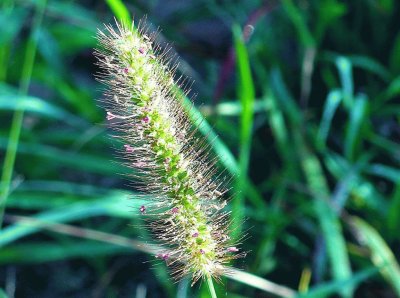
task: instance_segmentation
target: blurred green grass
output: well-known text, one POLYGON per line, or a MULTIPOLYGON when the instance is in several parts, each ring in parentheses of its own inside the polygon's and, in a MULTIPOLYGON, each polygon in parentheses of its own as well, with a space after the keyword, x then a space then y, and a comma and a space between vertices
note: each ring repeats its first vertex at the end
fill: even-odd
POLYGON ((232 297, 400 297, 399 243, 400 215, 400 125, 400 4, 396 1, 342 1, 336 0, 232 1, 130 1, 5 0, 0 3, 0 79, 0 146, 2 161, 1 202, 6 202, 3 228, 0 233, 0 297, 209 297, 203 285, 190 288, 186 279, 176 284, 170 281, 164 265, 154 265, 149 235, 140 227, 141 221, 133 211, 144 202, 136 198, 135 190, 121 174, 127 173, 114 156, 121 144, 107 135, 103 112, 97 106, 102 87, 92 77, 96 70, 92 53, 97 29, 116 18, 125 21, 145 15, 153 27, 161 26, 160 40, 171 42, 184 61, 178 71, 197 79, 192 88, 198 94, 193 107, 186 97, 183 102, 193 122, 202 121, 198 131, 213 141, 212 149, 228 176, 234 176, 231 208, 238 228, 248 235, 242 245, 249 255, 233 265, 244 270, 217 286, 218 295, 232 297), (44 265, 50 273, 43 272, 44 265))

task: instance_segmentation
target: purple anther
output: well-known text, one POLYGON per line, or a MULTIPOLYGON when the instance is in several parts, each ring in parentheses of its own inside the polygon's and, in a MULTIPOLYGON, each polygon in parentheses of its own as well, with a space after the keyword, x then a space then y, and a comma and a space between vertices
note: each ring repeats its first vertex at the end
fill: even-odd
POLYGON ((126 144, 125 146, 124 144, 125 150, 127 153, 133 153, 134 152, 134 148, 129 145, 126 144))
POLYGON ((175 214, 179 213, 179 208, 177 207, 173 207, 171 210, 172 213, 175 214))
POLYGON ((145 116, 142 120, 143 122, 147 124, 148 123, 150 122, 150 118, 147 116, 145 116))
POLYGON ((145 168, 147 164, 144 162, 139 162, 141 161, 132 163, 133 166, 137 168, 145 168))
POLYGON ((192 237, 196 238, 200 235, 198 234, 200 233, 196 232, 192 234, 192 237))
POLYGON ((111 112, 107 111, 106 119, 108 120, 112 120, 112 119, 116 118, 115 115, 114 116, 111 112))
POLYGON ((205 251, 202 249, 199 250, 200 254, 205 254, 205 251))
POLYGON ((166 157, 168 158, 165 158, 164 162, 165 164, 169 164, 171 162, 171 158, 170 157, 166 157))
POLYGON ((144 214, 146 210, 146 207, 143 205, 142 205, 139 210, 140 210, 141 213, 144 214))
POLYGON ((169 258, 169 254, 167 253, 159 253, 155 256, 158 260, 159 259, 167 260, 169 258))
POLYGON ((227 250, 229 252, 237 252, 240 250, 238 248, 234 247, 228 247, 227 250))
POLYGON ((129 70, 128 68, 124 68, 123 70, 125 74, 128 74, 129 70))
POLYGON ((138 51, 140 52, 138 53, 144 54, 145 53, 145 49, 142 47, 140 47, 138 51))

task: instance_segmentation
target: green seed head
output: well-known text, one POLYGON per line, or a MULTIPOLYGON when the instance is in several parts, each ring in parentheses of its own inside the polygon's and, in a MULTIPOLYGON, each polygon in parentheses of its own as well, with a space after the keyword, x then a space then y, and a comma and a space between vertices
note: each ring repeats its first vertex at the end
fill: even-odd
POLYGON ((117 24, 117 31, 107 25, 105 32, 99 31, 98 36, 102 48, 95 52, 102 71, 99 80, 109 86, 105 95, 105 107, 107 111, 107 118, 124 142, 124 157, 130 167, 134 168, 141 182, 138 188, 152 196, 152 202, 146 206, 141 206, 138 212, 150 217, 150 226, 155 238, 167 248, 155 256, 159 259, 168 260, 167 264, 173 269, 173 277, 180 278, 189 274, 195 283, 199 278, 209 276, 218 277, 229 270, 226 264, 232 259, 243 256, 230 240, 228 233, 228 213, 222 210, 227 204, 223 197, 226 192, 222 182, 216 180, 214 163, 209 161, 206 142, 197 136, 196 129, 187 118, 180 99, 173 87, 181 83, 174 80, 176 66, 167 59, 167 53, 153 44, 154 36, 146 34, 143 28, 137 30, 117 24))

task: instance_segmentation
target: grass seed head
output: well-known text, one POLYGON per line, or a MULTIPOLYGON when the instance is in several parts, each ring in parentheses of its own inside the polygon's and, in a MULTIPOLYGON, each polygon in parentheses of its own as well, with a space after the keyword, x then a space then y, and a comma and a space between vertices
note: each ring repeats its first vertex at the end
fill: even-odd
POLYGON ((173 276, 178 279, 186 275, 192 275, 193 284, 202 277, 211 276, 218 279, 221 274, 230 271, 226 265, 230 260, 243 256, 237 247, 237 243, 231 243, 229 236, 228 213, 223 211, 226 202, 222 197, 226 192, 221 183, 215 180, 215 164, 209 161, 209 147, 196 133, 196 125, 192 125, 182 107, 183 103, 174 88, 182 83, 174 79, 176 66, 169 60, 167 50, 162 50, 154 42, 154 35, 147 34, 145 27, 140 25, 137 31, 133 26, 129 28, 117 23, 116 29, 108 25, 105 30, 97 32, 100 48, 95 52, 101 69, 99 80, 107 85, 104 102, 107 118, 124 143, 123 154, 128 166, 135 169, 135 177, 139 176, 140 182, 139 189, 151 195, 152 201, 147 205, 141 206, 137 212, 149 218, 149 226, 158 242, 167 249, 156 254, 156 258, 167 262, 172 269, 173 276))

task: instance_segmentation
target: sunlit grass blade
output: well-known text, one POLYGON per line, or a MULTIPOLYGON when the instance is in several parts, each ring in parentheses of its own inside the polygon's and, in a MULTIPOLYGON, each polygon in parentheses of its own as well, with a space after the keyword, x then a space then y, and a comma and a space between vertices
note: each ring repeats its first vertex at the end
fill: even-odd
POLYGON ((356 217, 352 217, 350 222, 354 230, 356 236, 362 244, 369 248, 370 252, 370 258, 374 265, 378 268, 385 279, 390 284, 397 295, 400 296, 400 268, 398 263, 393 253, 390 248, 382 237, 379 232, 366 222, 360 218, 356 217))
POLYGON ((131 17, 129 11, 125 5, 122 0, 106 0, 107 5, 109 6, 113 13, 120 22, 128 26, 130 26, 131 22, 132 22, 131 17))
POLYGON ((318 145, 324 147, 326 146, 326 141, 331 125, 333 117, 337 109, 340 104, 342 98, 341 93, 339 90, 333 90, 328 93, 328 95, 326 101, 325 100, 325 105, 321 121, 319 128, 317 140, 318 140, 318 145))
POLYGON ((245 210, 245 200, 248 187, 247 184, 247 177, 252 143, 253 115, 253 110, 255 93, 248 54, 242 35, 242 31, 238 25, 233 27, 234 45, 235 45, 236 61, 238 73, 237 94, 240 100, 242 108, 240 119, 239 158, 239 174, 236 183, 236 189, 237 193, 233 199, 232 210, 232 218, 235 231, 231 237, 235 238, 241 233, 241 226, 243 223, 245 210))
POLYGON ((343 100, 345 107, 349 110, 353 107, 353 103, 354 99, 353 98, 354 94, 353 71, 353 67, 350 61, 347 57, 341 56, 340 56, 335 59, 335 63, 338 70, 341 83, 342 87, 343 96, 343 100))

